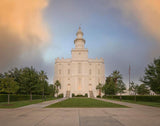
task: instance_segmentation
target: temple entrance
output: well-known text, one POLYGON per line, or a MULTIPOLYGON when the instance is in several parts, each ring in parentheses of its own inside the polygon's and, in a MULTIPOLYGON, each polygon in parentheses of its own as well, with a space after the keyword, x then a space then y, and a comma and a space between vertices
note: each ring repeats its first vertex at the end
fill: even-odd
POLYGON ((92 84, 89 84, 89 91, 92 91, 92 84))
POLYGON ((67 91, 70 91, 70 84, 68 84, 67 87, 67 91))

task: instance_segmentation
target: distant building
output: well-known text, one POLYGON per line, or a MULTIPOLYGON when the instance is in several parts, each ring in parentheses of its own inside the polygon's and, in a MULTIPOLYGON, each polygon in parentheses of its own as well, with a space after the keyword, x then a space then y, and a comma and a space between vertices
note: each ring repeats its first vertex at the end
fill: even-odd
POLYGON ((100 58, 101 59, 89 59, 88 56, 88 49, 85 48, 85 41, 83 38, 83 31, 82 33, 80 26, 79 29, 76 35, 77 35, 77 38, 74 40, 75 48, 71 50, 72 58, 67 59, 61 58, 63 59, 57 58, 56 58, 55 62, 54 80, 54 84, 56 80, 59 80, 61 84, 61 88, 59 93, 63 93, 64 95, 64 97, 71 97, 73 92, 76 95, 84 95, 87 93, 89 97, 94 97, 98 95, 98 91, 96 90, 96 86, 100 83, 104 84, 105 82, 105 70, 104 59, 100 58))

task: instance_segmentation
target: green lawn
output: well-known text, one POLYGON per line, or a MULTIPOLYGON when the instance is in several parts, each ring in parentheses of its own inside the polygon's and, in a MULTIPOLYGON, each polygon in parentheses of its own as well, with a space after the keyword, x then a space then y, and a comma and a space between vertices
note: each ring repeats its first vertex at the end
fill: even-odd
POLYGON ((62 107, 66 108, 64 107, 73 108, 101 108, 105 107, 112 108, 122 108, 127 107, 122 105, 121 105, 108 102, 106 102, 94 99, 88 98, 71 98, 66 100, 50 105, 46 107, 53 108, 64 108, 62 107))
MULTIPOLYGON (((0 108, 16 108, 28 105, 33 104, 40 103, 41 102, 45 102, 41 99, 36 99, 38 100, 34 100, 30 101, 31 100, 20 101, 10 102, 10 104, 7 103, 9 102, 0 102, 0 108)), ((47 101, 49 100, 53 100, 56 98, 52 99, 54 98, 50 98, 46 99, 47 101)))
MULTIPOLYGON (((155 107, 160 107, 160 102, 151 102, 137 101, 136 102, 133 100, 122 100, 122 102, 127 102, 137 104, 150 106, 155 107)), ((112 100, 121 101, 118 99, 114 99, 108 98, 107 99, 112 100)))

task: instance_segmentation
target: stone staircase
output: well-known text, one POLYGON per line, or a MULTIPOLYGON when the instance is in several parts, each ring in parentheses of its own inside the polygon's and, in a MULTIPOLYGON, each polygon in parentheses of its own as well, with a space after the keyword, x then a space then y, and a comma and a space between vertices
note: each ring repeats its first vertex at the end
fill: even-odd
POLYGON ((70 91, 66 91, 66 98, 69 98, 70 96, 70 91))
POLYGON ((89 96, 90 98, 94 98, 94 96, 93 91, 89 91, 89 96))

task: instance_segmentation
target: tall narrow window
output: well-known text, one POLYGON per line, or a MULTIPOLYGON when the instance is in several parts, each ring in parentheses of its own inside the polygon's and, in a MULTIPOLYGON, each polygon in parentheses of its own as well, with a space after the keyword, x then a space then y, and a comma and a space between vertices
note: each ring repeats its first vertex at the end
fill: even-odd
POLYGON ((78 90, 81 90, 81 78, 78 78, 78 90))
POLYGON ((70 74, 70 69, 68 69, 68 74, 70 74))
POLYGON ((78 63, 78 73, 81 73, 81 63, 78 63))
POLYGON ((98 69, 98 74, 100 74, 100 69, 98 69))
POLYGON ((59 74, 61 74, 61 70, 59 70, 59 74))
POLYGON ((91 68, 89 71, 90 76, 92 73, 91 68))

